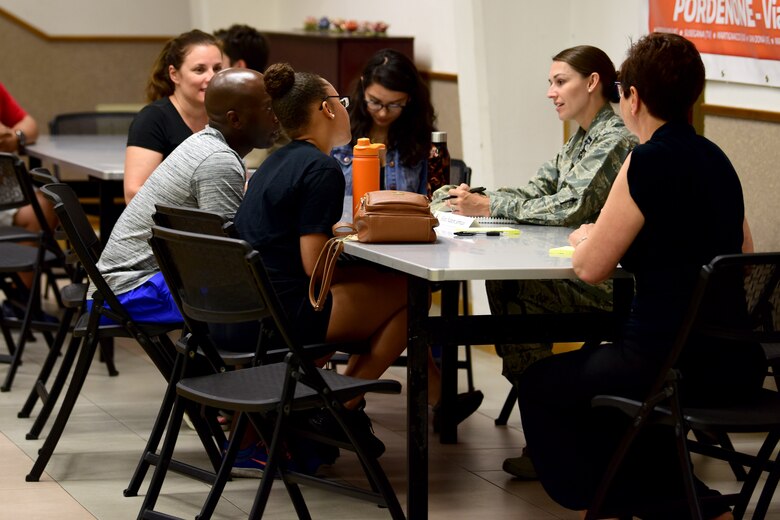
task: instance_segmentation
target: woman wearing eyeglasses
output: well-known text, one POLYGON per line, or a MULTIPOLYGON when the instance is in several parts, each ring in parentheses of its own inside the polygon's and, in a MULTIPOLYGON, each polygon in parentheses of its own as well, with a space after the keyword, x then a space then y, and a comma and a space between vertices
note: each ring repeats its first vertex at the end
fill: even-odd
MULTIPOLYGON (((620 70, 620 108, 626 125, 640 141, 624 162, 595 224, 584 224, 570 235, 575 273, 585 282, 596 283, 608 278, 618 263, 635 277, 636 291, 630 314, 617 341, 550 357, 532 364, 518 382, 518 394, 525 435, 541 482, 554 501, 572 509, 587 509, 608 463, 631 418, 613 409, 591 407, 591 399, 599 393, 644 399, 668 355, 692 297, 701 267, 718 255, 739 253, 752 248, 746 224, 740 179, 729 160, 715 144, 698 135, 688 121, 689 112, 705 86, 705 69, 695 45, 677 34, 652 33, 632 45, 620 70)), ((607 510, 633 513, 641 518, 690 519, 671 427, 649 427, 638 434, 607 497, 607 510), (680 509, 640 515, 641 510, 669 502, 680 503, 680 509)), ((695 336, 690 340, 676 366, 681 371, 680 392, 684 405, 739 404, 740 399, 762 389, 767 364, 761 346, 695 336)), ((703 518, 734 518, 723 504, 702 503, 703 518)), ((701 482, 697 482, 699 496, 716 495, 701 482)))
MULTIPOLYGON (((359 378, 372 379, 380 377, 406 347, 406 278, 393 273, 378 270, 367 264, 337 265, 325 310, 315 312, 308 299, 309 280, 318 256, 343 212, 344 178, 337 162, 328 152, 350 140, 350 122, 346 108, 347 100, 339 95, 331 84, 315 74, 296 72, 287 64, 273 64, 265 72, 265 88, 271 97, 273 110, 291 142, 269 156, 250 179, 245 197, 237 212, 234 222, 239 235, 260 253, 278 296, 302 343, 368 341, 370 353, 351 356, 345 374, 359 378)), ((370 420, 363 410, 364 400, 357 398, 345 404, 350 421, 366 442, 371 454, 378 457, 385 450, 381 440, 372 434, 370 420)), ((310 419, 310 426, 324 436, 345 440, 343 431, 326 411, 310 419)))
POLYGON ((435 117, 428 90, 413 62, 406 55, 391 49, 385 49, 376 53, 367 63, 350 97, 350 117, 352 140, 346 145, 335 148, 331 153, 339 162, 346 181, 344 211, 341 219, 352 222, 352 172, 353 148, 358 138, 367 137, 374 143, 384 143, 387 148, 383 178, 379 181, 382 188, 427 194, 428 169, 427 162, 432 147, 431 132, 435 130, 434 123, 435 117))

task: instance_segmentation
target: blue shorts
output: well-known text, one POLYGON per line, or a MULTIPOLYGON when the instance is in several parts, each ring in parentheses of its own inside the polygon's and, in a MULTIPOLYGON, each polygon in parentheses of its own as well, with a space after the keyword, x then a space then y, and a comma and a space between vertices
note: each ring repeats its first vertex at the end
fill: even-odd
MULTIPOLYGON (((140 286, 116 297, 134 321, 141 323, 178 323, 183 322, 183 318, 166 284, 162 274, 158 272, 140 286)), ((101 316, 100 325, 106 325, 116 323, 105 316, 101 316)), ((87 308, 91 311, 94 300, 87 300, 87 308)))

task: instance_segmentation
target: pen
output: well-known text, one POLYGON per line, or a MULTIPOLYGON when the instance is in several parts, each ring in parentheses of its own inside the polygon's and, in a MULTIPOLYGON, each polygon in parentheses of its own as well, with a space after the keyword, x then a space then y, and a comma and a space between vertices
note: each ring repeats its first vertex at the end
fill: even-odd
MULTIPOLYGON (((470 194, 471 193, 478 193, 483 194, 486 189, 485 187, 475 187, 469 189, 470 194)), ((453 199, 458 197, 455 195, 449 195, 441 199, 444 201, 453 199)))
POLYGON ((494 230, 492 231, 479 232, 477 231, 458 231, 454 232, 454 236, 474 236, 478 234, 483 234, 487 236, 500 236, 503 232, 494 230))

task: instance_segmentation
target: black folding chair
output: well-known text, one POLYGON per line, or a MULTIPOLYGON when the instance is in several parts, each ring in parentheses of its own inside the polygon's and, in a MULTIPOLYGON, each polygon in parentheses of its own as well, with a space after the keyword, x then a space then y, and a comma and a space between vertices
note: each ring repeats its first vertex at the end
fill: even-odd
MULTIPOLYGON (((71 187, 65 184, 49 184, 40 190, 52 203, 70 243, 90 281, 96 288, 91 312, 82 314, 74 328, 74 335, 83 338, 79 355, 68 389, 51 431, 45 441, 30 473, 26 476, 26 481, 38 481, 59 441, 86 378, 101 338, 130 337, 138 342, 164 377, 169 378, 172 372, 176 349, 166 334, 182 327, 182 323, 137 323, 128 314, 106 283, 96 265, 102 250, 102 246, 71 187), (107 325, 101 324, 100 320, 104 315, 113 322, 107 325)), ((210 452, 217 466, 220 456, 219 452, 210 452)))
MULTIPOLYGON (((651 391, 643 401, 608 395, 593 398, 593 406, 617 408, 632 418, 631 424, 615 452, 585 519, 598 519, 614 479, 635 438, 647 426, 653 424, 669 425, 675 433, 678 458, 684 481, 687 503, 691 518, 702 519, 701 506, 708 501, 735 505, 734 517, 738 519, 743 517, 762 474, 769 472, 752 518, 764 518, 780 476, 780 459, 770 460, 774 449, 780 440, 780 393, 764 389, 751 397, 730 405, 694 408, 685 405, 685 396, 680 393, 680 372, 676 367, 691 337, 702 337, 710 341, 734 342, 736 348, 745 343, 777 343, 780 339, 780 252, 720 256, 703 268, 686 317, 677 335, 674 346, 651 391), (712 445, 696 448, 700 453, 745 466, 749 470, 739 493, 717 497, 701 497, 697 495, 690 455, 692 441, 686 437, 691 430, 716 435, 732 433, 768 433, 764 442, 756 456, 712 445)), ((696 351, 703 364, 706 353, 696 351)), ((676 504, 656 504, 659 509, 676 504)))
MULTIPOLYGON (((371 455, 345 419, 341 403, 368 392, 400 393, 400 384, 396 381, 355 379, 315 367, 297 341, 273 290, 259 255, 247 243, 239 240, 170 230, 154 226, 150 242, 167 283, 178 296, 182 312, 199 348, 205 352, 213 347, 206 331, 208 323, 225 323, 272 319, 281 338, 289 351, 284 362, 269 363, 239 370, 183 379, 176 386, 177 395, 158 464, 138 518, 173 518, 153 510, 160 492, 169 460, 174 449, 185 403, 191 402, 241 413, 215 482, 198 518, 205 519, 211 516, 233 465, 244 429, 251 423, 268 447, 268 457, 260 487, 250 515, 253 519, 262 517, 274 477, 279 472, 300 518, 311 518, 298 484, 302 483, 331 490, 386 506, 392 518, 404 518, 403 511, 376 457, 371 455), (293 471, 286 463, 284 444, 292 430, 290 412, 326 408, 344 430, 350 442, 340 443, 312 434, 311 438, 356 451, 371 485, 370 489, 314 477, 293 471)), ((334 346, 322 345, 331 351, 334 346)))
MULTIPOLYGON (((63 356, 61 356, 63 345, 69 333, 73 332, 74 318, 80 316, 84 311, 85 300, 88 286, 84 279, 85 274, 79 264, 76 256, 69 248, 64 251, 68 268, 64 270, 59 277, 66 277, 71 281, 60 290, 60 297, 64 310, 59 327, 35 382, 22 408, 18 414, 18 418, 29 418, 38 400, 42 401, 42 407, 26 437, 29 440, 38 439, 64 387, 77 355, 81 338, 73 333, 63 356), (51 387, 46 387, 48 380, 60 356, 62 360, 51 387)), ((36 168, 30 171, 31 178, 39 185, 58 183, 57 179, 45 168, 36 168)), ((100 343, 102 359, 106 364, 109 376, 113 377, 118 375, 113 358, 113 348, 107 349, 104 341, 100 343)), ((54 231, 54 238, 67 242, 67 237, 62 227, 58 226, 54 231)))
MULTIPOLYGON (((41 309, 40 285, 42 272, 49 272, 54 265, 64 266, 64 255, 56 242, 40 207, 24 163, 14 154, 0 153, 0 210, 15 209, 27 206, 31 207, 41 231, 34 233, 14 226, 0 227, 0 288, 6 296, 6 307, 10 312, 3 312, 0 327, 10 354, 0 356, 0 362, 10 364, 9 369, 0 391, 10 391, 18 368, 21 364, 23 352, 33 330, 42 332, 49 346, 53 342, 52 333, 58 330, 59 322, 44 315, 41 309), (32 272, 32 283, 28 290, 17 273, 32 272), (18 340, 14 341, 10 329, 20 329, 18 340)), ((59 292, 55 291, 59 300, 59 292)))
MULTIPOLYGON (((176 344, 177 356, 165 395, 147 443, 129 483, 124 492, 124 496, 136 496, 150 467, 158 458, 157 452, 168 422, 175 396, 175 384, 186 375, 191 375, 196 370, 208 373, 215 373, 220 371, 253 364, 256 358, 257 346, 252 352, 230 351, 215 347, 206 351, 213 356, 204 355, 203 351, 192 345, 192 335, 188 334, 176 344)), ((156 212, 151 216, 156 224, 166 228, 219 236, 230 236, 233 232, 232 223, 221 215, 200 209, 160 204, 155 204, 156 212)), ((213 427, 213 449, 221 450, 226 438, 213 427)), ((215 410, 204 410, 202 416, 209 425, 213 426, 216 419, 215 410)), ((198 471, 196 477, 207 482, 212 482, 214 477, 211 471, 198 471)), ((195 408, 190 408, 189 415, 200 414, 195 408)), ((174 300, 179 295, 173 293, 174 300)))

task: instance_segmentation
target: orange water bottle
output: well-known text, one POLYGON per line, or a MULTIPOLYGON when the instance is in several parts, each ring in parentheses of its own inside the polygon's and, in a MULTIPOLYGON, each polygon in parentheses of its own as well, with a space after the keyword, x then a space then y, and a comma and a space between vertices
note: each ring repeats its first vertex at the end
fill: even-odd
POLYGON ((380 169, 379 150, 385 149, 385 145, 381 143, 370 143, 370 138, 359 138, 353 149, 352 178, 353 204, 353 217, 357 214, 360 204, 361 199, 365 193, 372 191, 376 191, 380 189, 380 169))

